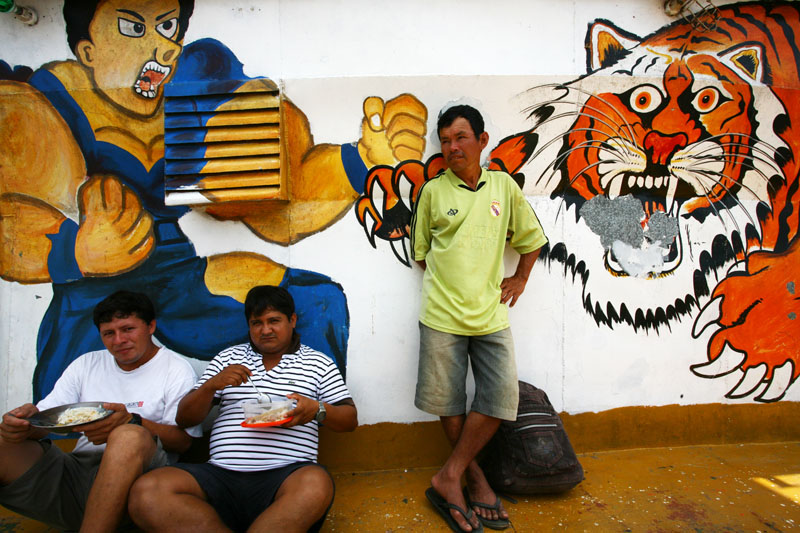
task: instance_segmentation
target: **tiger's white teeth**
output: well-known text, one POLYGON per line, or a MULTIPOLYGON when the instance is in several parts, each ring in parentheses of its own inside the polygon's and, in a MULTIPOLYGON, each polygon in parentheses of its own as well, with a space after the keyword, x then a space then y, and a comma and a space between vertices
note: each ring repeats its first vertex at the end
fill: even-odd
POLYGON ((665 200, 665 206, 669 215, 675 215, 678 208, 677 203, 675 200, 675 196, 678 184, 678 178, 674 176, 670 176, 666 178, 669 182, 665 200))
POLYGON ((644 183, 645 183, 644 177, 640 176, 639 175, 636 182, 638 187, 640 188, 644 187, 644 183))
POLYGON ((622 175, 622 170, 614 170, 602 175, 600 179, 600 185, 606 192, 607 197, 612 200, 618 197, 620 194, 624 179, 622 175))
POLYGON ((628 179, 628 186, 629 188, 633 188, 636 184, 636 176, 631 175, 628 179))
POLYGON ((653 177, 648 175, 645 179, 645 188, 650 189, 653 187, 654 179, 653 177))
POLYGON ((622 173, 624 171, 617 169, 610 169, 604 172, 601 164, 600 181, 600 185, 605 191, 609 188, 611 181, 622 173))
POLYGON ((624 177, 622 176, 618 176, 612 180, 608 189, 606 190, 608 191, 607 195, 609 199, 613 200, 620 196, 622 185, 623 187, 624 177))
POLYGON ((663 183, 664 178, 660 176, 654 179, 654 186, 657 188, 661 188, 663 183))

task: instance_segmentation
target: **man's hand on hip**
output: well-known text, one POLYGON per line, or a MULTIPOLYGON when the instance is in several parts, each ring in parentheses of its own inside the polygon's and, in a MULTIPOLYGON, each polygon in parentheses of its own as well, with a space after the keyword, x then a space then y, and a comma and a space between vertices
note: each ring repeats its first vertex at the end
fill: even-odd
POLYGON ((501 303, 509 302, 509 307, 513 307, 517 300, 521 295, 525 288, 533 266, 540 254, 541 248, 521 255, 514 275, 504 279, 501 283, 501 303))
POLYGON ((501 303, 508 303, 509 307, 513 307, 518 299, 524 291, 527 282, 527 278, 522 278, 515 275, 504 279, 501 283, 500 287, 501 289, 501 303))

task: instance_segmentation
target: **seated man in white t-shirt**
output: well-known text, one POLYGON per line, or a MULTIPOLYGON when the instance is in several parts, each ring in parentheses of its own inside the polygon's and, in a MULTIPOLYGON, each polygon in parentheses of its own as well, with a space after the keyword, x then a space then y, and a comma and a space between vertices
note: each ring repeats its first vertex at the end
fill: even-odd
POLYGON ((132 484, 142 473, 173 461, 190 446, 192 436, 201 436, 200 427, 185 430, 177 426, 175 419, 179 402, 194 383, 196 375, 187 361, 169 349, 155 345, 152 339, 156 326, 153 304, 145 294, 119 291, 100 302, 94 309, 94 320, 106 350, 86 353, 68 365, 50 393, 36 405, 25 404, 5 414, 0 425, 0 504, 14 511, 62 530, 113 531, 122 524, 131 524, 126 515, 128 494, 132 484), (57 406, 88 401, 104 402, 103 407, 114 412, 104 419, 75 427, 82 435, 71 453, 66 453, 46 439, 47 430, 33 427, 26 419, 41 411, 57 406))
POLYGON ((250 290, 245 301, 245 313, 249 326, 250 342, 225 349, 211 361, 193 390, 180 403, 177 420, 185 426, 198 424, 206 417, 215 401, 221 405, 210 436, 210 461, 202 464, 179 464, 148 473, 137 480, 131 491, 128 511, 138 526, 148 531, 204 531, 278 531, 283 532, 318 531, 333 500, 333 480, 325 469, 317 464, 318 432, 320 423, 334 431, 353 431, 357 425, 357 411, 339 370, 329 357, 302 344, 294 328, 297 319, 292 298, 287 289, 271 286, 259 286, 250 290), (244 414, 240 404, 244 400, 258 398, 249 380, 264 394, 297 400, 296 407, 286 415, 293 418, 280 426, 257 428, 243 427, 244 414))

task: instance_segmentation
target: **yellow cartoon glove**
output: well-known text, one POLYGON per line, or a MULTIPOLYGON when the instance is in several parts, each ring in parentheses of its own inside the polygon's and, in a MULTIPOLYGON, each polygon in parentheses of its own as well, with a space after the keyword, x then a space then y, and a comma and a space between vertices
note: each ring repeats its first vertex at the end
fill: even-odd
POLYGON ((81 223, 76 237, 75 250, 77 264, 84 276, 108 276, 122 273, 133 269, 146 259, 154 247, 153 222, 151 215, 144 210, 136 194, 113 176, 103 175, 93 177, 82 186, 79 192, 79 206, 81 217, 81 223))
POLYGON ((427 126, 427 109, 417 98, 410 94, 402 94, 385 103, 380 97, 367 97, 363 103, 364 116, 362 123, 362 136, 358 143, 359 154, 368 168, 377 165, 393 165, 398 162, 408 160, 421 160, 425 150, 427 126))

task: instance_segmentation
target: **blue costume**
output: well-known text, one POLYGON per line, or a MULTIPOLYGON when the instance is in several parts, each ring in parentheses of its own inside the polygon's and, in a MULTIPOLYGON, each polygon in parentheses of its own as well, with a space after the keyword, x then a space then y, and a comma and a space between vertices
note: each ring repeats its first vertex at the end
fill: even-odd
MULTIPOLYGON (((47 70, 38 70, 28 82, 43 94, 66 121, 84 156, 89 176, 100 173, 112 174, 138 195, 144 209, 152 215, 154 223, 155 248, 145 262, 129 272, 109 277, 83 277, 75 260, 75 239, 79 225, 68 219, 62 224, 57 234, 49 235, 53 245, 47 262, 53 285, 53 298, 40 326, 37 345, 38 359, 33 381, 34 402, 47 395, 65 368, 80 354, 104 348, 92 319, 93 308, 102 299, 118 289, 144 292, 152 299, 158 312, 156 337, 168 347, 187 356, 209 360, 224 348, 247 341, 248 331, 243 305, 230 297, 210 294, 204 282, 206 260, 197 256, 193 245, 178 225, 178 219, 189 210, 184 206, 167 206, 164 202, 164 159, 159 160, 148 173, 137 158, 116 145, 97 141, 85 114, 58 79, 47 70)), ((303 343, 330 356, 344 374, 349 326, 349 318, 345 296, 341 286, 326 276, 312 272, 288 268, 281 283, 294 297, 298 317, 297 328, 303 343)), ((240 64, 229 50, 216 41, 205 39, 188 45, 185 49, 173 82, 193 81, 245 80, 240 64)))

